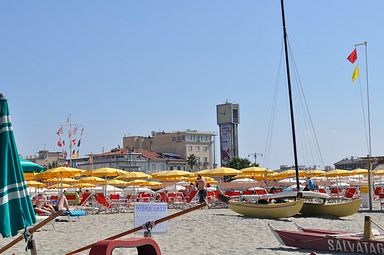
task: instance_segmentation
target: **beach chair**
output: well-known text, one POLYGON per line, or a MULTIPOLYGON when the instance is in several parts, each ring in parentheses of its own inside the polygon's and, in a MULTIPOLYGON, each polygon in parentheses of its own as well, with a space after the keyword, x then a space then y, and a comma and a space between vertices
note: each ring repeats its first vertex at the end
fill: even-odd
POLYGON ((351 199, 357 196, 357 188, 348 188, 345 190, 344 197, 346 199, 351 199))
POLYGON ((319 193, 323 193, 326 194, 326 190, 323 188, 319 188, 318 191, 319 193))
POLYGON ((197 200, 195 199, 198 192, 197 190, 192 190, 187 194, 186 194, 184 198, 185 200, 186 205, 188 206, 192 206, 197 204, 197 200))
POLYGON ((99 212, 102 211, 109 212, 111 209, 111 205, 109 201, 107 199, 103 193, 96 193, 95 196, 97 204, 98 202, 99 208, 99 212))
POLYGON ((244 190, 242 194, 245 195, 253 195, 254 194, 252 190, 244 190))
POLYGON ((331 197, 336 197, 336 198, 341 196, 342 191, 341 188, 331 188, 330 194, 331 192, 331 197))

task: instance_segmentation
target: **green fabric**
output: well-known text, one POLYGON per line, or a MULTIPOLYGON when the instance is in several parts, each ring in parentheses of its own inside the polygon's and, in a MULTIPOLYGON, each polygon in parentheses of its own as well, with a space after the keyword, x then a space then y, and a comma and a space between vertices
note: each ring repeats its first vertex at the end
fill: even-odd
POLYGON ((27 188, 19 158, 11 123, 7 102, 0 93, 0 220, 0 234, 4 237, 8 237, 16 235, 20 229, 24 229, 36 223, 36 219, 31 199, 28 193, 27 188))
POLYGON ((22 168, 23 172, 26 173, 34 173, 32 172, 38 173, 42 172, 46 169, 44 167, 28 160, 21 158, 20 157, 20 161, 22 168))

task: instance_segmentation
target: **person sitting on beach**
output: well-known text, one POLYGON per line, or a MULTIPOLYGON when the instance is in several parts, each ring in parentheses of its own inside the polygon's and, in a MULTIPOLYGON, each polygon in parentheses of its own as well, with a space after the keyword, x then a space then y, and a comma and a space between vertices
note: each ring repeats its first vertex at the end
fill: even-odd
POLYGON ((66 209, 68 212, 69 210, 69 204, 67 198, 65 196, 66 191, 64 191, 59 198, 58 201, 57 205, 56 205, 53 207, 55 211, 58 211, 66 209))
POLYGON ((40 212, 48 214, 56 212, 52 205, 47 202, 46 198, 43 194, 39 194, 39 195, 32 198, 32 200, 33 208, 37 209, 37 213, 39 210, 40 212))
POLYGON ((196 184, 198 191, 199 204, 200 202, 201 204, 205 202, 209 209, 210 207, 207 201, 207 184, 205 180, 204 180, 200 174, 199 174, 197 178, 196 184))

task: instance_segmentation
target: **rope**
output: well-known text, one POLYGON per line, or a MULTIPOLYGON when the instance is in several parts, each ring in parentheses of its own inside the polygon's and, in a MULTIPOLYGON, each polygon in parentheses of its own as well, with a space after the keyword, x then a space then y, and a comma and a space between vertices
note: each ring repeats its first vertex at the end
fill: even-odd
POLYGON ((372 223, 381 230, 384 231, 384 229, 379 225, 372 220, 371 221, 372 223))

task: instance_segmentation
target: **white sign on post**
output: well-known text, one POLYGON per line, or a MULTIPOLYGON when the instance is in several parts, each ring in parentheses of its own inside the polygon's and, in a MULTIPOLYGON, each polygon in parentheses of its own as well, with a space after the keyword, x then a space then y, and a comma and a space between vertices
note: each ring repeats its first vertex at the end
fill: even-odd
MULTIPOLYGON (((148 222, 157 220, 164 217, 168 216, 168 204, 166 203, 152 203, 136 202, 134 205, 134 226, 135 228, 141 226, 146 223, 148 222)), ((163 233, 167 232, 168 228, 168 222, 166 221, 164 222, 159 224, 154 227, 151 231, 151 233, 163 233)), ((139 232, 143 232, 146 230, 144 229, 139 232)))

